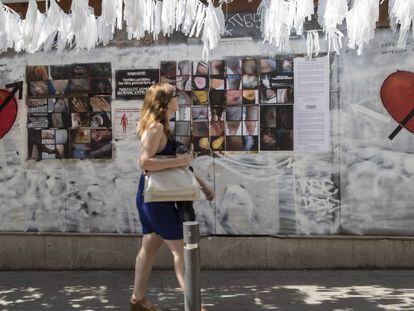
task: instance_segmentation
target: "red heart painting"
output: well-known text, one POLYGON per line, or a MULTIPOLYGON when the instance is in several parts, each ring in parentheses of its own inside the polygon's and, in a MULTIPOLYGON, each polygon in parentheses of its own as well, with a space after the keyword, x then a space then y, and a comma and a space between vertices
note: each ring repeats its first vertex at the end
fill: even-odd
POLYGON ((10 91, 0 89, 0 139, 7 134, 13 125, 16 119, 17 115, 18 107, 17 101, 13 96, 9 102, 8 103, 4 103, 5 99, 10 95, 10 91))
POLYGON ((414 117, 405 124, 402 124, 404 119, 409 115, 414 108, 414 73, 406 71, 397 71, 386 78, 383 84, 380 92, 382 101, 389 114, 401 125, 414 134, 414 117))

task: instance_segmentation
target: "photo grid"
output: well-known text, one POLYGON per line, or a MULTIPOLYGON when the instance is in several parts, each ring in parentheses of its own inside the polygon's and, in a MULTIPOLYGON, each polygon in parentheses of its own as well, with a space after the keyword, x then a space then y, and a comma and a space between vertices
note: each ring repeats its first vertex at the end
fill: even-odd
POLYGON ((28 89, 27 103, 28 151, 28 159, 42 160, 49 159, 63 159, 74 158, 78 159, 91 158, 112 158, 112 126, 111 119, 112 71, 110 63, 92 63, 88 64, 61 65, 57 66, 30 66, 26 68, 28 89))
POLYGON ((186 144, 189 149, 192 143, 195 152, 206 153, 210 151, 230 151, 245 152, 293 150, 293 57, 277 57, 272 59, 259 59, 255 58, 243 59, 213 60, 208 63, 201 61, 169 61, 161 62, 160 75, 160 81, 175 86, 178 97, 179 107, 175 118, 170 121, 176 140, 186 144))

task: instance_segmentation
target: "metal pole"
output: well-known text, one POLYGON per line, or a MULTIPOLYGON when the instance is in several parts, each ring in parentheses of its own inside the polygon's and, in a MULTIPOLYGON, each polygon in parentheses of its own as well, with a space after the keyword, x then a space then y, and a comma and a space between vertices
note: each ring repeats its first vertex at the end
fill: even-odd
POLYGON ((185 274, 185 289, 184 293, 185 305, 185 311, 200 311, 201 307, 200 277, 200 269, 199 230, 199 223, 194 221, 194 222, 183 222, 184 252, 185 274))

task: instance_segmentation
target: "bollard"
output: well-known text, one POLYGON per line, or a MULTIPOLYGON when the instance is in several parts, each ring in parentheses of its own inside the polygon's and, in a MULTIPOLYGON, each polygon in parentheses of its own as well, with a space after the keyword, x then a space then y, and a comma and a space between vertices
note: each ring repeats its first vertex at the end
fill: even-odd
POLYGON ((201 307, 200 277, 200 261, 199 238, 199 223, 194 221, 195 222, 184 222, 183 225, 184 251, 185 277, 185 289, 184 293, 185 307, 185 311, 200 311, 201 307))

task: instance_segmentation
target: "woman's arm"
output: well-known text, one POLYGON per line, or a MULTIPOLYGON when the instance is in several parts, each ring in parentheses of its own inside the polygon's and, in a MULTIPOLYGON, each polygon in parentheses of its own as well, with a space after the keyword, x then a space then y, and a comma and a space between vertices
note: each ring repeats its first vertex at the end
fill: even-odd
POLYGON ((155 158, 155 156, 161 142, 164 132, 162 124, 157 123, 146 130, 141 138, 141 147, 140 154, 138 162, 139 166, 144 170, 153 171, 157 171, 177 167, 181 167, 189 165, 191 158, 189 155, 179 155, 174 158, 165 159, 155 158))
POLYGON ((200 185, 201 187, 201 189, 205 195, 208 201, 212 201, 214 198, 214 191, 211 186, 207 184, 202 178, 195 174, 194 174, 196 179, 200 185))

